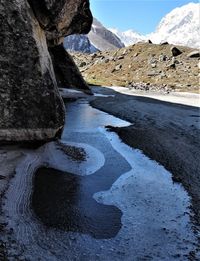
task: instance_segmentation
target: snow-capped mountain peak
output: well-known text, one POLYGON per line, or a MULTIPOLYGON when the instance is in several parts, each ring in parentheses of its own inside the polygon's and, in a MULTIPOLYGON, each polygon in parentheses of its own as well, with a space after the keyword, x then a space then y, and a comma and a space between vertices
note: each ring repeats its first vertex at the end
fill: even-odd
POLYGON ((157 28, 155 32, 152 33, 145 36, 138 33, 133 30, 128 30, 124 32, 119 31, 118 29, 114 28, 108 29, 119 37, 123 43, 127 46, 136 43, 140 41, 144 41, 150 39, 154 43, 158 44, 166 41, 172 44, 183 45, 195 48, 200 48, 200 3, 190 3, 180 7, 175 8, 162 19, 157 28))
POLYGON ((198 3, 189 3, 189 4, 176 8, 166 15, 161 21, 156 29, 155 33, 149 34, 148 37, 155 43, 159 43, 163 41, 167 41, 172 44, 184 45, 186 46, 195 47, 199 48, 200 46, 200 4, 198 3))
POLYGON ((126 47, 127 46, 131 45, 140 41, 146 40, 146 37, 142 35, 131 29, 127 30, 123 32, 122 32, 116 28, 109 28, 109 30, 119 37, 123 43, 124 43, 126 47))

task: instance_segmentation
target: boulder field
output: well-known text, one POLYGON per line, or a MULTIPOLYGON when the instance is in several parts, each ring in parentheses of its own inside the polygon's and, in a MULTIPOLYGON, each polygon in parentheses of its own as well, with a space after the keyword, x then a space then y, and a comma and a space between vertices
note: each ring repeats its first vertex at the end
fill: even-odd
MULTIPOLYGON (((50 140, 58 137, 62 132, 64 124, 64 116, 65 112, 63 103, 58 90, 57 80, 59 76, 55 75, 54 69, 58 67, 51 61, 60 62, 53 56, 57 52, 62 52, 62 45, 63 37, 71 34, 88 33, 91 27, 92 21, 92 16, 89 6, 89 0, 9 0, 11 1, 1 0, 0 3, 0 106, 0 141, 23 141, 50 140)), ((87 89, 87 86, 81 77, 77 68, 71 68, 76 66, 66 54, 66 69, 64 70, 62 64, 62 70, 67 73, 64 80, 59 81, 60 86, 67 83, 73 87, 72 79, 80 78, 78 88, 87 89)))

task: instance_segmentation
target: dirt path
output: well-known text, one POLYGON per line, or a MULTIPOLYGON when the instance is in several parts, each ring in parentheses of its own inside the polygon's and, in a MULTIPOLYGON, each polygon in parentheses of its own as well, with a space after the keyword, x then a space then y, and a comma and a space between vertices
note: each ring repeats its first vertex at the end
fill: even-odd
POLYGON ((157 161, 173 174, 174 181, 181 182, 192 197, 193 204, 196 215, 196 219, 200 224, 200 161, 199 163, 200 153, 199 149, 200 141, 200 127, 199 120, 200 116, 198 106, 199 96, 183 95, 183 100, 179 94, 177 102, 182 103, 193 104, 194 106, 173 103, 157 100, 161 96, 164 100, 172 98, 175 103, 174 95, 157 95, 157 99, 139 96, 132 94, 128 90, 128 94, 116 92, 117 89, 94 87, 93 91, 98 92, 102 94, 115 95, 115 97, 109 97, 105 98, 97 97, 91 103, 92 106, 131 122, 132 126, 120 128, 111 128, 117 133, 124 142, 133 147, 141 150, 152 159, 157 161))

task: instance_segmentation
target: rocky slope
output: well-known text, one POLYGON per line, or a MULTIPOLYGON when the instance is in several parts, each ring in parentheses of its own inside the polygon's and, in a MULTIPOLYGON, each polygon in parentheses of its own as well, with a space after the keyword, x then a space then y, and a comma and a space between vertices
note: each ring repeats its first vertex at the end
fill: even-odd
POLYGON ((0 44, 0 140, 6 141, 43 140, 51 139, 57 136, 61 133, 64 123, 64 108, 63 103, 58 91, 56 79, 50 55, 48 49, 49 47, 53 48, 62 41, 64 36, 75 33, 87 33, 90 29, 92 21, 92 16, 89 7, 89 1, 81 0, 70 1, 40 0, 23 0, 19 1, 14 0, 0 2, 0 27, 1 31, 0 44))
POLYGON ((89 55, 84 55, 80 53, 74 53, 73 56, 77 64, 82 72, 84 77, 90 84, 105 85, 110 86, 115 85, 120 86, 124 86, 141 90, 161 90, 165 91, 178 90, 185 91, 187 90, 197 92, 199 89, 198 64, 199 60, 199 52, 187 47, 178 47, 166 44, 158 45, 147 43, 139 43, 132 46, 108 52, 99 52, 89 55), (192 51, 194 55, 190 55, 192 51))
POLYGON ((90 41, 97 49, 102 51, 107 50, 111 50, 124 47, 124 45, 118 37, 102 25, 98 20, 94 18, 91 30, 88 35, 88 37, 90 41))

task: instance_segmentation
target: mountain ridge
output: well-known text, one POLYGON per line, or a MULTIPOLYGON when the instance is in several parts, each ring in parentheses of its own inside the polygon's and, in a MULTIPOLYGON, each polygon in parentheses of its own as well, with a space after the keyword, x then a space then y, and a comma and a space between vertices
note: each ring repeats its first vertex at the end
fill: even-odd
POLYGON ((174 9, 163 17, 157 27, 155 31, 146 35, 143 35, 131 29, 125 31, 121 31, 116 28, 110 28, 110 30, 118 36, 126 46, 142 41, 147 41, 150 39, 153 43, 158 44, 168 41, 171 44, 175 44, 183 46, 187 46, 193 48, 200 48, 200 41, 199 37, 200 31, 200 22, 199 24, 200 16, 200 4, 191 2, 191 3, 178 7, 174 9))
POLYGON ((190 3, 174 9, 162 18, 155 31, 147 35, 143 35, 139 33, 134 30, 130 29, 123 32, 116 28, 107 28, 101 24, 95 17, 90 33, 86 36, 85 42, 88 42, 88 46, 83 42, 80 35, 76 40, 76 47, 71 49, 69 47, 73 44, 66 45, 66 39, 65 44, 66 49, 70 49, 72 51, 80 51, 90 53, 97 51, 113 50, 117 48, 121 48, 125 46, 129 46, 138 42, 151 40, 153 43, 158 44, 163 42, 167 42, 171 44, 186 46, 193 48, 200 48, 200 41, 199 37, 200 31, 200 26, 199 22, 200 16, 200 3, 190 3), (77 48, 80 44, 81 46, 77 48))
POLYGON ((92 53, 98 51, 112 50, 125 47, 125 46, 121 41, 118 36, 102 25, 98 20, 94 18, 91 30, 88 35, 71 35, 67 37, 65 37, 64 42, 64 48, 70 51, 80 51, 84 53, 92 53))

